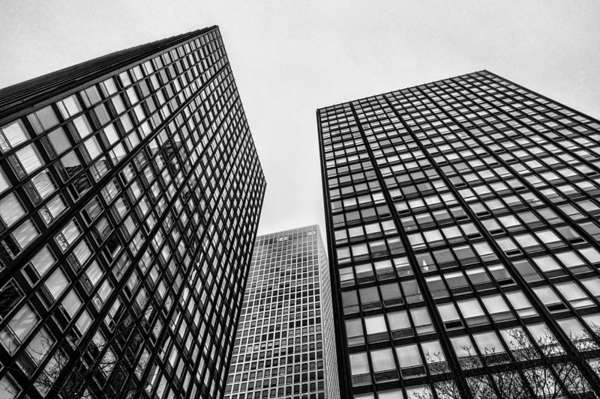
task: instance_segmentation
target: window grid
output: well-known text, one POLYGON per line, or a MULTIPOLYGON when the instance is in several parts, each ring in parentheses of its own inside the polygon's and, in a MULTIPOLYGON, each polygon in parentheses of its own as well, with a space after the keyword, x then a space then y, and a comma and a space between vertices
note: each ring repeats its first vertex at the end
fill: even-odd
MULTIPOLYGON (((5 305, 0 316, 1 354, 0 380, 9 397, 70 397, 81 394, 170 398, 217 395, 224 390, 226 369, 233 346, 235 328, 265 187, 264 179, 218 29, 214 28, 185 36, 174 47, 170 38, 165 49, 156 48, 151 56, 67 93, 67 97, 34 106, 34 111, 0 125, 0 272, 5 282, 0 288, 5 305)), ((155 43, 136 50, 144 55, 155 43)))
POLYGON ((408 397, 439 396, 452 385, 465 396, 480 397, 478 379, 485 378, 489 397, 502 395, 496 382, 510 360, 527 395, 534 395, 536 387, 529 383, 532 373, 547 370, 563 392, 589 389, 598 382, 598 310, 599 301, 598 186, 600 123, 490 73, 484 71, 320 109, 318 113, 328 233, 331 251, 337 339, 342 367, 342 390, 362 398, 396 395, 408 397), (538 352, 536 359, 524 361, 523 352, 514 349, 515 334, 538 352), (568 384, 562 365, 567 365, 584 377, 579 387, 568 384), (402 284, 414 280, 421 289, 420 296, 410 295, 402 284), (389 237, 399 236, 401 244, 393 254, 389 237), (465 342, 472 353, 464 354, 465 342), (459 378, 453 382, 451 368, 459 378))
POLYGON ((257 237, 233 351, 225 397, 234 399, 267 398, 339 398, 335 345, 333 341, 333 330, 327 261, 317 226, 310 226, 257 237))

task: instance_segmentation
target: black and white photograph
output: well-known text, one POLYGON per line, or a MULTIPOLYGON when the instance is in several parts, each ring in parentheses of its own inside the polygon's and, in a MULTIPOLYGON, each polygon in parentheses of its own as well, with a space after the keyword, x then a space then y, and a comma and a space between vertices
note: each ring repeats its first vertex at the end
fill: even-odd
POLYGON ((0 399, 600 399, 600 2, 596 0, 370 0, 105 0, 0 0, 0 399))

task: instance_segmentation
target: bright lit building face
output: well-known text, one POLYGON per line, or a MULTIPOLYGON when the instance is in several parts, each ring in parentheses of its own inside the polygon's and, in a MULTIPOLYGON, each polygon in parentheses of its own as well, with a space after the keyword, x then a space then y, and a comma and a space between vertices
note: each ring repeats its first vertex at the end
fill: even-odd
POLYGON ((301 228, 259 236, 256 241, 230 368, 225 397, 227 399, 278 398, 339 399, 337 367, 332 314, 329 269, 324 247, 317 226, 310 226, 301 228))
POLYGON ((535 397, 543 392, 582 393, 599 386, 600 225, 600 122, 486 71, 482 71, 319 109, 317 114, 320 139, 327 226, 341 382, 342 397, 373 398, 535 397))

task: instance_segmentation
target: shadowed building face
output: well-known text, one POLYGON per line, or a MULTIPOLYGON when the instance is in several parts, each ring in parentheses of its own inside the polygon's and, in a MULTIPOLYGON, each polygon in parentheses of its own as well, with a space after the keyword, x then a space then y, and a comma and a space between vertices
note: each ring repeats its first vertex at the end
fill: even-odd
POLYGON ((0 351, 0 390, 2 398, 175 397, 219 397, 224 389, 226 373, 265 189, 265 182, 218 28, 213 27, 115 53, 5 89, 0 90, 0 351))

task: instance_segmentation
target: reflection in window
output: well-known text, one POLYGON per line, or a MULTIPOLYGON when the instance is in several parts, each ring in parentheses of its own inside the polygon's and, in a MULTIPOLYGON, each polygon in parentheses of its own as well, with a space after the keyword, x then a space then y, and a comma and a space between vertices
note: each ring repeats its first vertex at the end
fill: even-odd
POLYGON ((19 345, 27 336, 39 320, 38 316, 33 312, 29 305, 25 304, 21 308, 11 319, 0 333, 0 341, 4 347, 9 353, 14 354, 19 345))
POLYGON ((0 200, 0 216, 5 225, 9 227, 25 215, 25 211, 16 196, 12 192, 0 200))
POLYGON ((366 384, 370 382, 369 372, 369 367, 368 360, 366 351, 360 353, 350 354, 350 365, 352 377, 352 384, 353 386, 366 384))
POLYGON ((18 120, 0 128, 0 148, 4 153, 24 142, 28 140, 28 136, 24 127, 21 122, 18 120))
POLYGON ((400 363, 401 371, 403 377, 408 378, 421 376, 425 374, 425 370, 423 366, 423 362, 418 348, 416 344, 407 345, 396 347, 397 355, 400 363))

